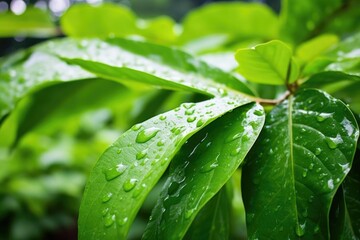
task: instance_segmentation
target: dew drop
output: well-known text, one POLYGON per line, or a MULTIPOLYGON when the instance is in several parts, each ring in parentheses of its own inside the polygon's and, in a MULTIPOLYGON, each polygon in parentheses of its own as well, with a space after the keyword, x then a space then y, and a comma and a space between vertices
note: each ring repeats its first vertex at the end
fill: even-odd
POLYGON ((305 169, 302 174, 303 177, 305 178, 307 175, 307 171, 309 171, 305 169))
POLYGON ((124 226, 128 221, 128 217, 125 217, 120 219, 117 221, 117 223, 119 226, 124 226))
POLYGON ((131 129, 134 131, 140 130, 139 129, 143 126, 140 124, 137 124, 133 125, 131 129))
POLYGON ((255 115, 258 116, 262 116, 263 115, 263 111, 259 110, 261 109, 256 109, 254 112, 255 115))
POLYGON ((320 155, 322 151, 321 148, 316 148, 315 150, 315 154, 316 156, 320 155))
POLYGON ((196 117, 192 116, 187 118, 187 122, 189 122, 190 123, 195 121, 196 119, 196 117))
POLYGON ((146 184, 143 184, 139 187, 134 189, 132 197, 135 198, 137 198, 140 194, 146 187, 146 184))
POLYGON ((185 112, 186 115, 190 115, 194 114, 195 110, 196 109, 186 109, 185 112))
POLYGON ((126 180, 123 185, 123 190, 126 192, 128 192, 132 190, 136 185, 138 181, 137 179, 133 178, 126 180))
POLYGON ((309 169, 312 170, 314 166, 314 164, 312 162, 309 166, 309 169))
POLYGON ((337 148, 339 144, 343 143, 343 141, 340 135, 339 134, 334 138, 326 137, 325 140, 327 144, 330 149, 335 149, 337 148))
POLYGON ((162 115, 158 118, 163 121, 164 119, 165 121, 167 117, 164 115, 162 115))
POLYGON ((297 226, 295 230, 295 231, 297 235, 298 236, 300 237, 304 235, 305 233, 305 227, 306 223, 302 224, 297 224, 297 226))
POLYGON ((321 113, 317 115, 316 118, 318 122, 322 122, 326 120, 327 119, 333 115, 330 113, 321 113))
POLYGON ((316 171, 316 173, 319 173, 322 169, 321 168, 317 168, 316 171))
POLYGON ((117 154, 119 154, 123 151, 120 149, 119 149, 117 150, 117 154))
POLYGON ((235 156, 239 154, 241 150, 241 148, 237 148, 233 150, 230 154, 231 156, 235 156))
POLYGON ((104 221, 104 223, 105 227, 109 227, 112 226, 115 220, 115 215, 106 215, 104 221))
POLYGON ((110 192, 106 194, 102 197, 102 202, 105 203, 109 201, 112 197, 113 194, 110 192))
POLYGON ((106 208, 102 210, 102 216, 106 216, 109 211, 109 208, 106 208))
POLYGON ((145 149, 141 151, 136 154, 136 159, 139 160, 143 159, 146 155, 147 156, 148 149, 145 149))
POLYGON ((241 137, 242 135, 242 133, 238 133, 231 135, 225 138, 225 143, 229 143, 241 137))
POLYGON ((211 163, 209 163, 205 165, 204 165, 200 168, 200 172, 204 173, 214 170, 219 165, 217 161, 211 163))
POLYGON ((234 101, 228 101, 227 104, 232 105, 234 104, 234 101))
POLYGON ((148 141, 154 137, 156 136, 156 135, 160 130, 160 129, 153 127, 146 129, 139 132, 136 138, 136 142, 139 143, 144 143, 148 141))
POLYGON ((195 103, 185 103, 181 105, 186 109, 189 109, 195 106, 195 103))
POLYGON ((205 122, 201 119, 199 119, 196 124, 196 127, 201 127, 204 123, 205 122))
POLYGON ((215 105, 215 103, 209 103, 205 106, 208 107, 210 107, 215 105))
POLYGON ((165 144, 163 140, 161 140, 157 143, 157 146, 161 147, 159 146, 164 146, 164 144, 165 144))
POLYGON ((332 190, 333 188, 334 190, 334 186, 333 179, 329 179, 327 183, 328 188, 332 190))
POLYGON ((188 219, 193 215, 196 210, 195 208, 187 210, 186 210, 185 214, 185 218, 188 219))
POLYGON ((112 180, 116 178, 122 174, 123 174, 127 167, 128 166, 121 164, 116 165, 118 166, 109 169, 105 171, 104 172, 106 180, 108 181, 112 180))
POLYGON ((180 128, 176 128, 176 127, 172 129, 171 128, 171 132, 175 134, 175 135, 179 135, 182 131, 180 128))

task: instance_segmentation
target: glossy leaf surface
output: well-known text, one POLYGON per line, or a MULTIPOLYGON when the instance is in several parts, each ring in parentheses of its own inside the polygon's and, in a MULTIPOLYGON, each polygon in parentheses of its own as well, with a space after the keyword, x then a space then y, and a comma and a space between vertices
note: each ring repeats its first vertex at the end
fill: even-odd
POLYGON ((262 128, 264 120, 264 113, 262 107, 256 104, 250 104, 237 109, 211 124, 188 141, 184 146, 179 154, 175 158, 170 169, 170 173, 162 193, 153 211, 148 225, 143 237, 145 239, 179 239, 183 238, 188 228, 200 210, 221 188, 229 179, 242 162, 255 141, 262 128))
POLYGON ((194 239, 192 240, 203 239, 213 240, 222 239, 229 239, 230 226, 231 204, 231 196, 229 186, 225 185, 200 211, 197 215, 187 233, 186 234, 185 239, 194 239))
POLYGON ((307 239, 327 239, 329 235, 328 217, 331 203, 336 191, 350 169, 359 133, 358 126, 350 110, 340 101, 319 90, 303 90, 274 108, 267 117, 264 129, 251 152, 243 169, 243 196, 247 215, 248 235, 250 239, 263 238, 296 239, 300 237, 307 239))
POLYGON ((233 109, 250 101, 246 99, 236 101, 230 98, 224 97, 197 103, 184 103, 181 107, 150 119, 143 123, 136 125, 122 135, 110 148, 106 150, 93 169, 86 188, 80 209, 79 226, 79 239, 125 239, 132 222, 147 195, 163 174, 171 160, 182 145, 189 137, 220 116, 233 109))
POLYGON ((290 48, 280 41, 272 41, 267 43, 258 45, 256 47, 249 49, 242 49, 238 50, 235 56, 239 64, 238 69, 241 75, 242 75, 250 81, 260 83, 274 85, 284 85, 288 80, 289 84, 297 79, 299 72, 298 66, 293 59, 290 48))

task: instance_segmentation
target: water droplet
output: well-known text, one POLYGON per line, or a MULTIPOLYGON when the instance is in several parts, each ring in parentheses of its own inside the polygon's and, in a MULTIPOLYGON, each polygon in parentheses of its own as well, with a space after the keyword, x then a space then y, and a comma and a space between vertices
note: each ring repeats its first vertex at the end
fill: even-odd
POLYGON ((145 149, 141 151, 136 154, 136 159, 139 160, 143 159, 147 154, 148 150, 149 149, 145 149))
POLYGON ((165 115, 162 115, 158 118, 163 121, 164 120, 167 118, 165 115))
POLYGON ((106 216, 109 211, 109 208, 106 208, 102 210, 102 216, 106 216))
POLYGON ((316 171, 316 173, 319 173, 322 169, 321 168, 317 168, 316 171))
POLYGON ((180 111, 180 108, 178 107, 173 110, 176 112, 180 111))
POLYGON ((295 230, 295 231, 297 235, 298 236, 300 237, 304 235, 305 233, 305 229, 306 223, 302 224, 297 224, 297 226, 295 230))
POLYGON ((351 170, 350 169, 349 163, 345 163, 347 164, 339 164, 342 169, 342 170, 344 174, 349 174, 347 173, 351 170))
POLYGON ((140 124, 137 124, 133 125, 131 129, 134 131, 140 130, 139 129, 143 126, 140 124))
POLYGON ((225 143, 229 143, 239 138, 244 134, 242 133, 235 133, 237 134, 233 134, 225 138, 225 143))
POLYGON ((318 233, 320 229, 321 228, 317 225, 314 229, 314 233, 318 233))
POLYGON ((218 88, 217 90, 220 95, 224 97, 224 96, 228 96, 226 95, 228 94, 226 90, 221 88, 218 88))
POLYGON ((190 115, 194 114, 195 110, 196 109, 186 109, 185 112, 186 115, 190 115))
POLYGON ((329 179, 327 183, 328 188, 332 190, 333 189, 334 189, 333 179, 329 179))
POLYGON ((105 227, 109 227, 112 226, 115 220, 115 215, 106 215, 104 219, 104 223, 105 227))
POLYGON ((196 127, 201 127, 204 123, 205 122, 201 119, 199 119, 196 124, 196 127))
POLYGON ((179 135, 182 131, 181 128, 173 127, 175 128, 171 129, 171 132, 175 134, 175 135, 179 135))
POLYGON ((343 141, 339 133, 335 138, 326 137, 325 140, 327 144, 330 149, 335 149, 337 148, 339 144, 343 143, 343 141))
POLYGON ((161 163, 162 166, 166 164, 168 162, 169 158, 164 158, 161 163))
POLYGON ((136 142, 139 143, 144 143, 148 141, 154 137, 156 136, 156 135, 160 130, 160 129, 153 127, 146 129, 139 132, 136 138, 136 142))
POLYGON ((305 169, 302 174, 303 177, 305 178, 307 175, 307 171, 309 170, 305 169))
POLYGON ((163 140, 161 140, 157 143, 157 146, 161 147, 159 146, 164 146, 164 144, 165 144, 163 140))
POLYGON ((123 190, 126 192, 128 192, 132 190, 136 185, 138 181, 137 179, 133 178, 126 180, 123 185, 123 190))
POLYGON ((181 105, 186 109, 189 109, 195 106, 195 103, 185 103, 181 105))
POLYGON ((110 192, 106 194, 102 197, 102 202, 104 203, 108 202, 111 198, 113 194, 110 192))
POLYGON ((235 156, 239 154, 241 150, 241 148, 237 148, 233 150, 230 154, 231 156, 235 156))
POLYGON ((316 148, 315 150, 315 154, 316 156, 320 155, 322 151, 321 148, 316 148))
POLYGON ((120 219, 117 221, 117 223, 119 226, 124 226, 128 221, 128 217, 125 217, 120 219))
POLYGON ((142 185, 135 189, 134 188, 133 195, 132 197, 134 198, 137 198, 140 194, 146 187, 146 184, 142 184, 142 185))
POLYGON ((122 174, 124 173, 124 172, 127 168, 127 166, 122 164, 118 164, 117 166, 109 169, 105 171, 104 172, 106 180, 108 181, 112 180, 116 178, 122 174))
POLYGON ((211 163, 209 163, 205 165, 204 165, 200 168, 200 172, 204 173, 207 172, 214 170, 218 165, 219 165, 217 161, 211 163))
POLYGON ((117 154, 120 154, 122 151, 122 149, 118 149, 117 152, 117 154))
POLYGON ((314 164, 312 162, 309 166, 309 169, 312 170, 314 166, 314 164))
POLYGON ((187 210, 186 210, 185 214, 185 218, 188 219, 193 215, 196 210, 195 208, 187 210))
POLYGON ((206 104, 206 107, 210 107, 215 105, 215 103, 211 102, 213 103, 210 103, 206 104))
POLYGON ((255 115, 258 116, 262 116, 263 115, 263 111, 259 109, 256 109, 254 112, 255 115))
POLYGON ((234 104, 234 101, 228 101, 227 104, 232 105, 234 104))
POLYGON ((331 117, 333 115, 330 113, 321 113, 317 115, 316 118, 318 122, 322 122, 331 117))
POLYGON ((187 120, 187 122, 190 122, 188 123, 193 122, 196 120, 196 117, 192 116, 193 117, 188 117, 187 120))

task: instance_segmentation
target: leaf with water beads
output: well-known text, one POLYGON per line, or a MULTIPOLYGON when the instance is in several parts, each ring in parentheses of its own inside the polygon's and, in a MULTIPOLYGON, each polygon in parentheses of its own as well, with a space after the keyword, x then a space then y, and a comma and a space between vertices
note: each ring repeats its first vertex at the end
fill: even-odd
POLYGON ((256 104, 250 104, 236 109, 230 113, 228 113, 202 130, 188 141, 174 159, 170 167, 170 173, 162 193, 152 213, 151 218, 143 237, 145 239, 182 239, 190 225, 199 211, 223 186, 237 169, 252 146, 261 130, 264 122, 264 112, 261 106, 256 104))
POLYGON ((336 191, 350 169, 359 133, 358 127, 353 115, 344 103, 321 91, 308 89, 299 92, 274 108, 268 115, 264 128, 257 142, 247 158, 247 162, 243 169, 242 185, 244 202, 247 215, 247 223, 249 238, 260 238, 296 239, 300 237, 307 239, 329 239, 328 232, 329 228, 328 217, 331 203, 336 191), (274 215, 279 217, 274 220, 274 215))
POLYGON ((80 209, 79 224, 79 239, 125 239, 131 225, 138 211, 149 192, 153 188, 164 172, 173 157, 187 139, 207 125, 224 114, 251 101, 247 99, 224 97, 198 103, 184 104, 175 110, 167 112, 136 125, 122 135, 101 157, 93 169, 88 181, 80 209), (186 112, 189 108, 193 111, 192 116, 197 119, 189 122, 186 112), (234 104, 228 104, 231 100, 234 104))

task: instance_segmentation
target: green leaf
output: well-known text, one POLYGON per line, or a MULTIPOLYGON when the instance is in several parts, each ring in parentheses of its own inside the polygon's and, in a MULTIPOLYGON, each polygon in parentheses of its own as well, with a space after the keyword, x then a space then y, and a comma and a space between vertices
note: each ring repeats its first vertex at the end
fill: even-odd
POLYGON ((252 94, 252 92, 245 84, 235 77, 194 58, 188 54, 176 49, 148 43, 122 39, 113 39, 106 42, 99 40, 84 40, 80 41, 71 39, 61 41, 57 41, 55 49, 53 44, 44 45, 42 49, 59 56, 71 63, 79 65, 89 71, 94 73, 103 78, 124 82, 131 80, 154 85, 166 88, 199 92, 211 95, 226 95, 226 89, 231 92, 231 88, 238 90, 247 94, 252 94))
POLYGON ((295 45, 313 38, 322 33, 330 33, 346 35, 351 31, 359 30, 359 26, 351 20, 350 19, 356 19, 360 17, 360 11, 352 11, 353 13, 350 18, 347 17, 348 12, 359 7, 359 2, 356 0, 317 0, 319 1, 307 0, 300 1, 292 0, 282 0, 282 7, 280 17, 281 21, 280 30, 281 39, 295 44, 295 45), (342 25, 343 21, 350 22, 351 27, 346 27, 342 25))
POLYGON ((136 17, 130 10, 122 6, 108 3, 96 6, 87 4, 77 4, 72 6, 62 17, 60 22, 62 29, 66 35, 74 37, 96 37, 105 38, 110 36, 115 37, 126 36, 131 34, 135 34, 137 30, 136 27, 136 17))
POLYGON ((226 185, 205 205, 197 215, 187 233, 186 234, 185 239, 206 239, 210 240, 225 239, 229 239, 230 223, 231 201, 231 197, 228 191, 228 186, 226 185))
POLYGON ((171 18, 167 16, 160 16, 152 19, 140 20, 139 18, 137 26, 139 29, 138 33, 144 37, 148 40, 152 42, 159 43, 166 43, 164 44, 174 43, 177 39, 178 35, 176 31, 176 22, 171 18))
POLYGON ((182 145, 187 139, 208 124, 227 112, 250 101, 246 99, 236 100, 227 97, 218 98, 198 103, 186 103, 176 109, 150 119, 141 124, 136 125, 122 135, 101 157, 93 169, 88 181, 80 209, 79 224, 79 239, 125 239, 132 222, 147 195, 163 174, 171 160, 182 145))
POLYGON ((0 13, 0 37, 28 36, 29 37, 47 37, 56 36, 57 32, 55 25, 53 22, 49 13, 37 8, 28 7, 24 13, 20 15, 16 15, 9 11, 0 13))
POLYGON ((334 45, 339 41, 337 35, 325 34, 317 37, 301 44, 296 50, 296 55, 301 61, 305 62, 305 63, 310 61, 324 53, 327 50, 334 45))
POLYGON ((161 195, 153 211, 148 225, 143 237, 145 239, 181 239, 200 210, 224 185, 230 178, 242 162, 244 158, 252 146, 260 132, 264 121, 264 115, 262 107, 256 104, 250 104, 237 109, 214 122, 190 139, 188 143, 184 145, 181 151, 175 158, 171 166, 169 176, 161 195))
POLYGON ((280 41, 275 40, 267 43, 258 45, 250 49, 242 49, 238 50, 235 56, 239 64, 238 70, 244 77, 253 82, 274 85, 283 85, 286 83, 291 83, 298 79, 299 72, 299 68, 298 66, 292 57, 292 53, 289 47, 280 41))
POLYGON ((295 239, 302 237, 306 239, 329 239, 329 225, 328 221, 330 206, 336 191, 350 169, 354 154, 359 133, 357 124, 350 110, 340 101, 321 91, 308 89, 301 91, 274 108, 267 117, 264 129, 251 152, 243 169, 242 190, 247 217, 248 235, 250 239, 260 238, 295 239))
POLYGON ((226 35, 230 41, 238 41, 238 39, 258 38, 263 39, 270 39, 277 35, 278 27, 278 20, 275 14, 265 4, 236 2, 232 3, 218 3, 208 4, 203 7, 197 9, 190 12, 183 21, 183 32, 180 39, 184 42, 211 35, 226 35))

